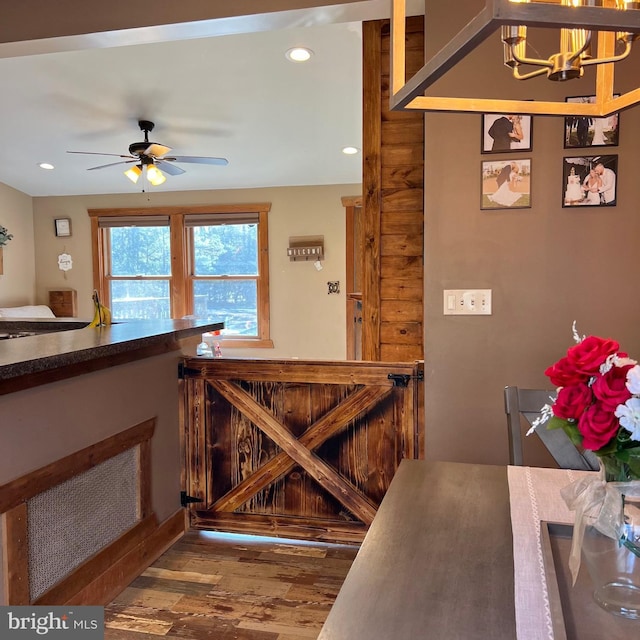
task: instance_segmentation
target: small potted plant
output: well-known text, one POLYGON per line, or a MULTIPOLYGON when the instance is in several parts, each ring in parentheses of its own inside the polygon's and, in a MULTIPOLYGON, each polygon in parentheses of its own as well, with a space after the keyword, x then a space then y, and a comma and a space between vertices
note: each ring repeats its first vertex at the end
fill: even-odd
POLYGON ((4 226, 0 225, 0 247, 2 247, 6 245, 13 237, 13 235, 9 233, 8 228, 7 230, 4 226))
POLYGON ((9 232, 4 226, 0 225, 0 274, 4 273, 3 272, 2 248, 13 238, 13 235, 9 233, 9 232))

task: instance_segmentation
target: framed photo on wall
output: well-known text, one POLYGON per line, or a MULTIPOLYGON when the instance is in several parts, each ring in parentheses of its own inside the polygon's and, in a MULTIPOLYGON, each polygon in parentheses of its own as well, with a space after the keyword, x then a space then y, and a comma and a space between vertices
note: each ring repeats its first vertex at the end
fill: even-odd
POLYGON ((481 153, 527 152, 532 150, 532 116, 528 115, 494 114, 482 114, 482 140, 481 153))
POLYGON ((601 156, 566 157, 563 160, 563 207, 602 206, 616 206, 617 193, 618 155, 603 155, 601 156))
POLYGON ((59 218, 54 220, 55 235, 58 237, 68 237, 72 235, 71 230, 71 222, 70 218, 59 218))
MULTIPOLYGON (((619 112, 606 117, 565 116, 564 137, 564 148, 581 148, 611 146, 617 146, 619 142, 619 112)), ((595 96, 578 96, 566 98, 566 102, 581 103, 591 103, 595 101, 595 96)), ((616 93, 615 97, 620 96, 616 93)))
POLYGON ((515 209, 531 207, 531 159, 518 158, 513 160, 487 161, 481 162, 481 209, 515 209))

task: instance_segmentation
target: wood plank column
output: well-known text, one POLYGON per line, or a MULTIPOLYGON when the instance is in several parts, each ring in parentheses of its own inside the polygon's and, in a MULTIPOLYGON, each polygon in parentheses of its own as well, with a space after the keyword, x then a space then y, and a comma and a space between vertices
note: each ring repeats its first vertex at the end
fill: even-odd
MULTIPOLYGON (((424 116, 421 112, 389 112, 390 21, 372 21, 363 23, 363 225, 364 229, 362 303, 362 359, 379 361, 418 360, 423 358, 423 308, 424 116)), ((424 59, 423 16, 407 19, 407 73, 409 77, 422 66, 424 59)))

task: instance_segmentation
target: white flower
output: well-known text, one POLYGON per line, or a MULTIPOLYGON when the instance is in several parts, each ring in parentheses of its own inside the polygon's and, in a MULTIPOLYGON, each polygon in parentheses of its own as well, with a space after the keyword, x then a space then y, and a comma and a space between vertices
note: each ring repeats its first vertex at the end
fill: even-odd
POLYGON ((580 336, 577 331, 577 324, 575 320, 574 320, 572 324, 572 332, 574 341, 578 344, 583 341, 586 337, 585 335, 580 336))
POLYGON ((624 405, 618 405, 615 411, 615 416, 619 419, 621 426, 630 432, 633 440, 640 440, 640 398, 634 398, 629 399, 624 405))
POLYGON ((640 366, 637 365, 628 370, 626 377, 627 378, 626 387, 632 394, 636 395, 640 395, 640 366))
MULTIPOLYGON (((526 434, 528 436, 534 432, 538 426, 543 424, 553 417, 552 406, 546 403, 540 410, 540 414, 531 424, 530 428, 526 434)), ((554 402, 556 400, 552 397, 549 398, 554 402)))
POLYGON ((600 366, 599 370, 601 375, 603 375, 613 368, 613 366, 622 367, 629 365, 636 365, 637 361, 632 359, 628 357, 621 357, 616 353, 608 356, 604 363, 600 366))
POLYGON ((606 359, 600 366, 599 369, 600 374, 603 375, 607 373, 614 365, 614 359, 618 354, 610 354, 606 359))

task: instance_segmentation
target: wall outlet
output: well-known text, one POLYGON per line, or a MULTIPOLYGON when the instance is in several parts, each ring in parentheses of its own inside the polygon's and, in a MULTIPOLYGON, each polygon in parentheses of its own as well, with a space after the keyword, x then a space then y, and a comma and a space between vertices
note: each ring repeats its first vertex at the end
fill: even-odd
POLYGON ((487 289, 481 290, 443 290, 443 311, 444 315, 492 315, 492 290, 487 289))

